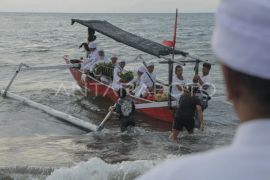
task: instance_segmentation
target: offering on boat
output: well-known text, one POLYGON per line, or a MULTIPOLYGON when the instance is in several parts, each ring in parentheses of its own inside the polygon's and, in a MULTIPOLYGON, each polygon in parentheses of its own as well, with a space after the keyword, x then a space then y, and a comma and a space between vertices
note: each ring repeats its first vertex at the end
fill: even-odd
POLYGON ((112 63, 100 63, 96 64, 96 65, 94 69, 94 74, 97 75, 102 75, 107 76, 113 78, 113 74, 114 66, 112 63))

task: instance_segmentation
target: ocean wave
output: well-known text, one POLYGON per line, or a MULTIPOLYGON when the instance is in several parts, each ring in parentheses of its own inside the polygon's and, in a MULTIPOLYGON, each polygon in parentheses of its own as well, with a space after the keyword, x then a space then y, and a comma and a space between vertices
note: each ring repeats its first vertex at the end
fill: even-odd
POLYGON ((54 171, 51 175, 46 178, 46 180, 90 180, 88 179, 97 180, 120 180, 118 179, 126 180, 130 180, 142 174, 153 167, 161 162, 161 160, 152 161, 150 160, 125 161, 120 163, 114 164, 108 164, 101 159, 96 157, 92 158, 86 162, 82 162, 73 167, 69 168, 61 168, 54 171))

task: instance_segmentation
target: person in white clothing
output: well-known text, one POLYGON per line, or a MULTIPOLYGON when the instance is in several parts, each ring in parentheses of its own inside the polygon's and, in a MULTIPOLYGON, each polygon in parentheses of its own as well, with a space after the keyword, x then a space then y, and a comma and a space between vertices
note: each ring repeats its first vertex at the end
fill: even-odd
POLYGON ((183 67, 181 65, 177 65, 175 68, 175 75, 173 76, 172 87, 172 95, 177 101, 178 103, 179 101, 179 100, 184 91, 184 88, 187 83, 186 82, 186 81, 183 76, 183 67))
POLYGON ((91 43, 90 42, 89 47, 90 52, 88 56, 83 62, 81 65, 81 70, 85 73, 89 72, 89 71, 93 64, 97 61, 98 57, 98 52, 96 43, 91 43))
POLYGON ((114 65, 118 64, 117 63, 118 58, 116 56, 112 56, 110 59, 112 64, 114 65))
MULTIPOLYGON (((106 64, 110 63, 110 62, 109 58, 105 55, 105 53, 103 49, 99 49, 98 52, 98 58, 94 65, 93 66, 93 70, 97 64, 106 64)), ((110 78, 104 75, 101 75, 100 80, 103 83, 109 85, 111 81, 110 78)))
POLYGON ((154 72, 154 63, 149 63, 147 66, 147 68, 142 76, 142 80, 141 82, 145 84, 149 89, 153 89, 156 82, 156 74, 154 72))
POLYGON ((98 52, 97 56, 93 56, 91 59, 91 63, 89 68, 90 72, 94 72, 93 71, 96 65, 102 63, 100 64, 104 63, 108 63, 110 62, 109 60, 105 55, 105 53, 103 49, 100 49, 96 51, 98 52))
POLYGON ((104 51, 103 49, 96 49, 92 55, 91 54, 90 61, 91 63, 89 65, 89 71, 92 73, 96 65, 96 64, 105 62, 106 61, 107 61, 105 56, 104 51))
POLYGON ((122 72, 124 68, 126 63, 125 62, 124 60, 120 60, 119 62, 114 68, 113 78, 112 87, 115 91, 118 91, 121 87, 122 89, 124 84, 121 81, 120 75, 122 72))
POLYGON ((147 97, 146 96, 150 93, 148 92, 153 92, 155 88, 156 78, 156 74, 154 72, 154 63, 149 63, 146 68, 145 71, 141 77, 140 87, 141 87, 137 94, 137 96, 147 97))
POLYGON ((211 88, 212 80, 209 74, 209 73, 211 69, 211 64, 207 63, 203 63, 202 74, 203 75, 195 75, 193 79, 193 82, 198 82, 200 85, 201 86, 201 90, 206 93, 208 94, 206 95, 211 95, 211 88))
POLYGON ((98 52, 98 58, 96 63, 109 63, 110 62, 109 58, 105 55, 105 53, 103 49, 99 49, 98 52))
POLYGON ((171 160, 156 168, 138 179, 139 180, 148 180, 152 179, 159 180, 177 179, 190 180, 256 180, 268 180, 270 177, 270 118, 270 73, 269 69, 270 65, 270 22, 270 1, 266 0, 223 0, 219 6, 216 16, 216 24, 212 41, 212 46, 217 57, 220 62, 227 90, 227 97, 231 101, 236 112, 240 120, 240 124, 238 128, 232 144, 225 147, 207 152, 191 155, 177 159, 171 160))
POLYGON ((207 63, 203 63, 202 74, 203 75, 195 75, 193 79, 194 84, 195 83, 198 83, 200 87, 200 91, 198 91, 197 95, 201 101, 201 102, 203 109, 203 110, 207 109, 208 105, 208 101, 210 100, 212 95, 214 91, 214 87, 212 83, 212 80, 209 74, 211 68, 211 64, 207 63))
POLYGON ((127 87, 131 89, 132 89, 131 94, 132 94, 138 97, 140 94, 138 93, 141 88, 141 78, 143 74, 146 70, 144 66, 140 66, 138 69, 137 73, 137 77, 132 79, 128 84, 127 82, 127 87))

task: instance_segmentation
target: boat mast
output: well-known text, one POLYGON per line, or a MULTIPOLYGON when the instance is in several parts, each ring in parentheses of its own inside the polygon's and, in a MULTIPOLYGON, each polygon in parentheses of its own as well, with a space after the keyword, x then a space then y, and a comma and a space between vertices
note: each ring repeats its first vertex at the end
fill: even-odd
POLYGON ((171 59, 170 58, 168 62, 169 74, 168 78, 169 84, 169 108, 172 108, 172 95, 171 97, 172 90, 172 86, 173 70, 173 65, 175 54, 176 37, 177 27, 178 13, 178 9, 176 9, 176 13, 175 20, 174 29, 173 44, 172 58, 171 59))

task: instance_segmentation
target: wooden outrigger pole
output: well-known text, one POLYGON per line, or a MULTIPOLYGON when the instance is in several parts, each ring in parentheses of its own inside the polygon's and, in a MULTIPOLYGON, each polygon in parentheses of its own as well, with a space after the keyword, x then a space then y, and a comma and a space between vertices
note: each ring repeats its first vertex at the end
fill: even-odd
POLYGON ((26 65, 28 64, 20 63, 17 68, 14 74, 9 83, 5 89, 5 90, 0 91, 0 96, 1 96, 5 98, 11 98, 17 100, 30 106, 43 111, 51 115, 67 122, 75 126, 85 130, 88 132, 91 131, 96 131, 97 127, 97 126, 89 122, 80 119, 70 115, 63 112, 58 111, 52 108, 39 103, 38 103, 26 98, 10 92, 8 92, 12 84, 19 73, 21 71, 38 70, 59 69, 68 69, 75 66, 76 68, 76 64, 70 65, 63 65, 43 66, 39 66, 33 67, 26 65))
MULTIPOLYGON (((97 127, 97 126, 91 123, 86 121, 70 115, 60 111, 54 109, 48 106, 38 103, 26 98, 10 92, 5 92, 5 97, 13 99, 21 102, 35 108, 47 113, 48 114, 55 117, 65 121, 72 125, 84 130, 88 132, 92 131, 96 131, 97 127)), ((4 95, 4 90, 2 91, 0 91, 0 95, 4 95)))
POLYGON ((178 16, 178 9, 176 9, 176 13, 175 20, 174 29, 173 44, 173 49, 172 58, 173 59, 169 60, 169 108, 172 108, 172 97, 171 95, 172 91, 172 87, 173 71, 173 63, 175 55, 175 51, 176 39, 177 26, 178 16))

